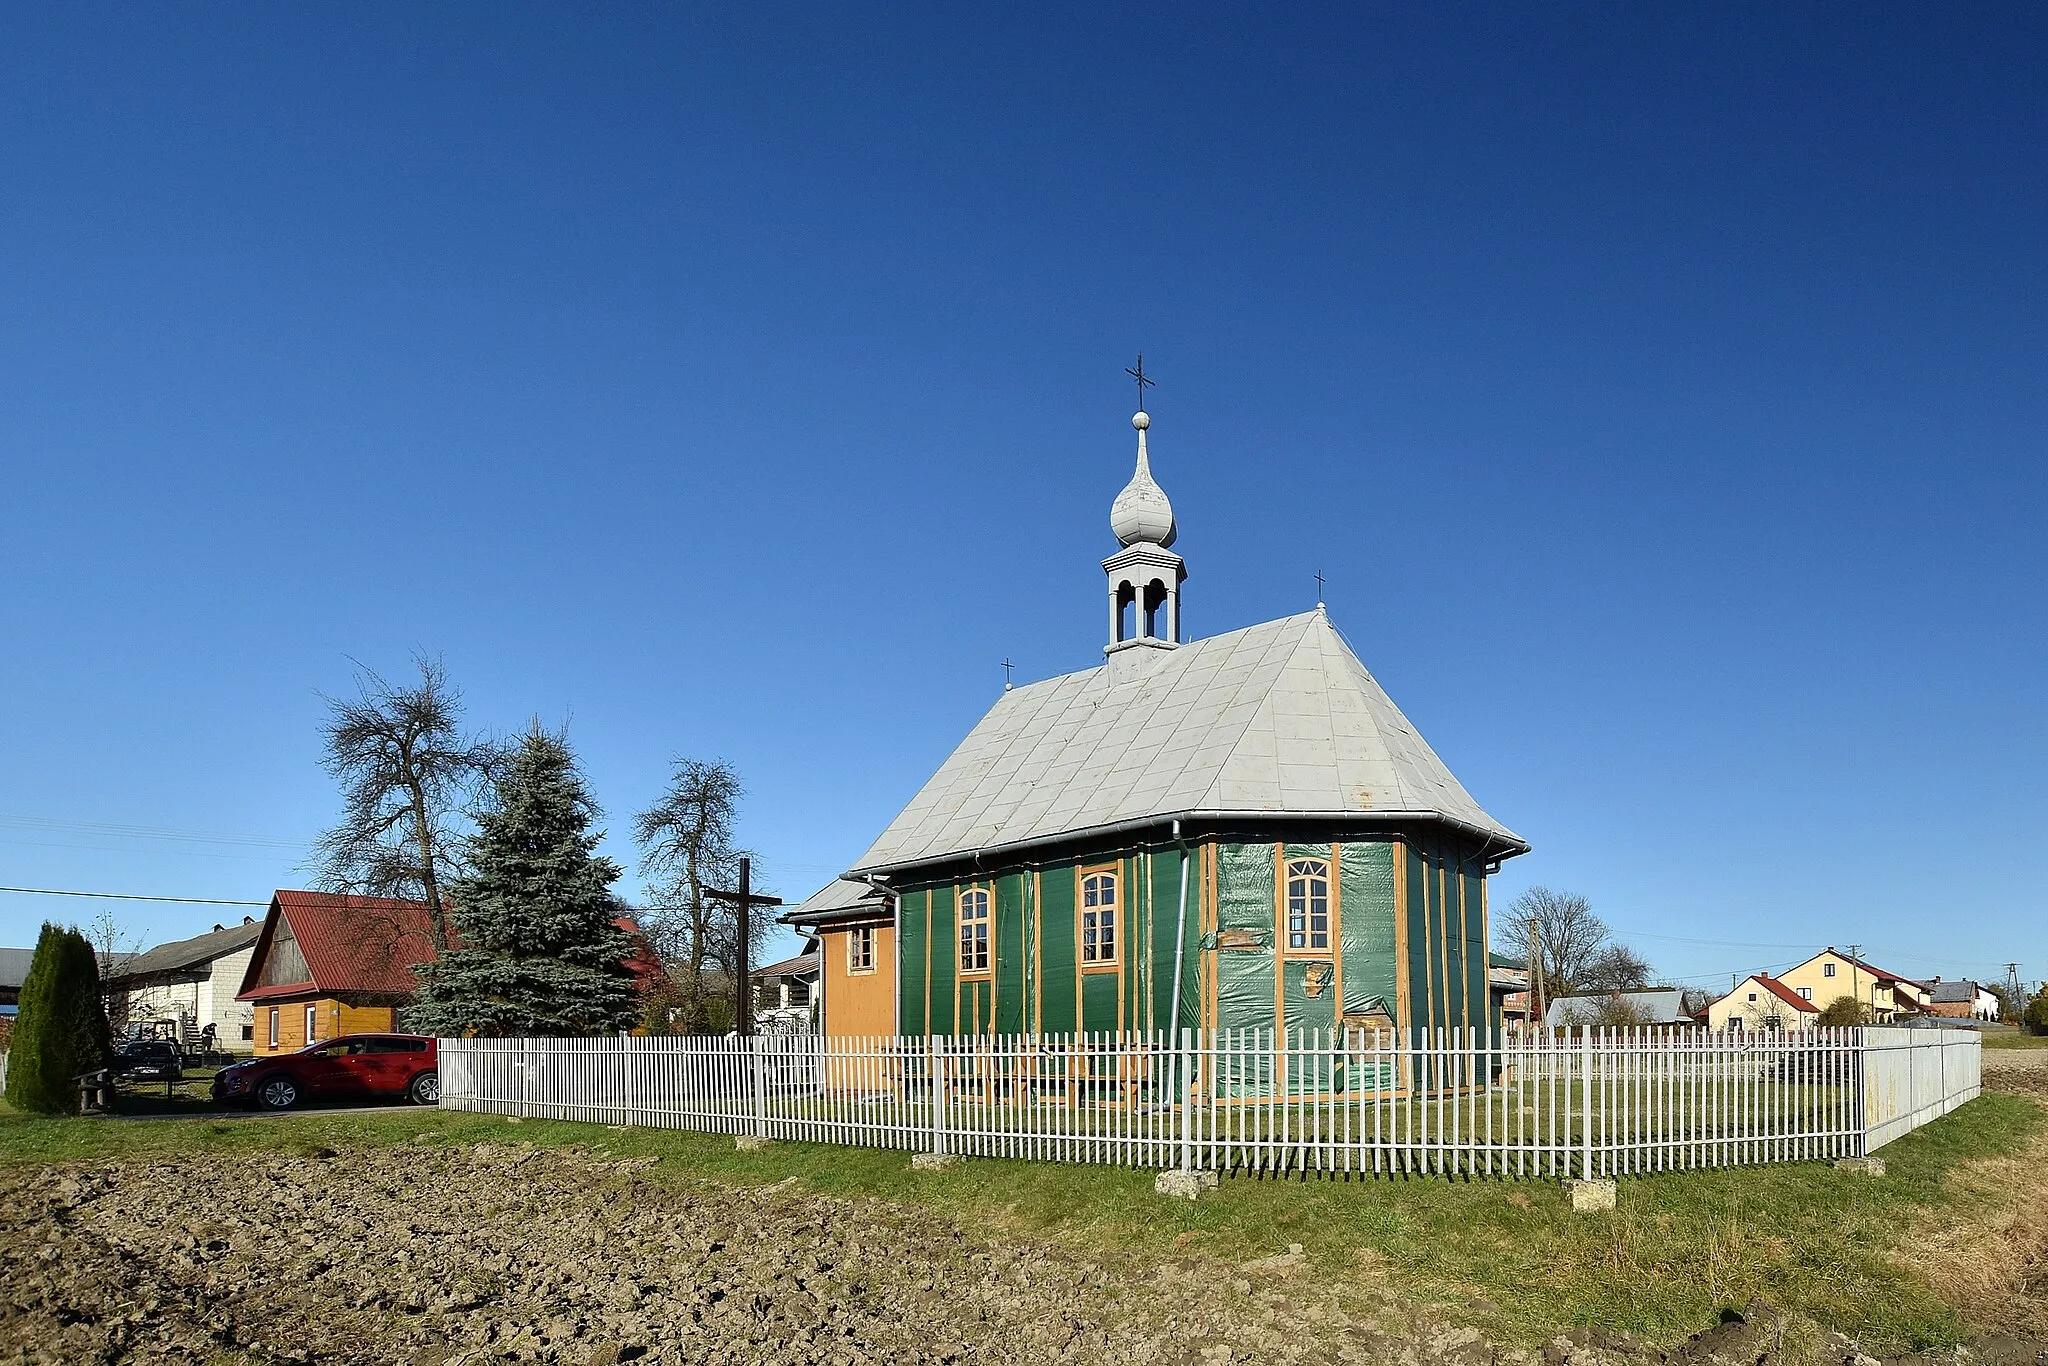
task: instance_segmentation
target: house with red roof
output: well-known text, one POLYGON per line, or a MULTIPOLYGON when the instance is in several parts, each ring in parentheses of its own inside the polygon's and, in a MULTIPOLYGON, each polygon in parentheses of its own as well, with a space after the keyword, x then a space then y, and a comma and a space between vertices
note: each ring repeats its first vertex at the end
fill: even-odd
POLYGON ((1705 1015, 1709 1028, 1719 1030, 1729 1029, 1756 1032, 1783 1032, 1808 1029, 1815 1024, 1821 1008, 1780 979, 1760 973, 1746 978, 1729 993, 1709 1004, 1705 1015))
MULTIPOLYGON (((285 1052, 345 1034, 395 1031, 402 1027, 401 1012, 419 990, 415 967, 437 957, 433 929, 425 902, 283 889, 275 891, 236 999, 253 1004, 255 1014, 253 1048, 257 1055, 285 1052)), ((621 918, 616 924, 633 936, 637 952, 626 964, 644 987, 660 974, 660 967, 631 918, 621 918)))
POLYGON ((1847 996, 1864 1003, 1869 1020, 1880 1024, 1893 1022, 1901 1016, 1925 1012, 1932 994, 1927 984, 1881 968, 1857 954, 1845 954, 1830 946, 1801 964, 1778 973, 1776 978, 1822 1009, 1847 996))

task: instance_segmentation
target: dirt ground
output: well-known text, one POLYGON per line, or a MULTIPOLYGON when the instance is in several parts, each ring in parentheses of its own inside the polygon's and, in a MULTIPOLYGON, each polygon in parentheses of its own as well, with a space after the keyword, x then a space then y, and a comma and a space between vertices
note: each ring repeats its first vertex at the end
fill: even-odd
POLYGON ((1389 1305, 1337 1304, 1305 1283, 1298 1258, 1283 1251, 1217 1282, 1214 1268, 1170 1265, 1135 1281, 1042 1245, 981 1242, 940 1218, 882 1203, 826 1198, 784 1187, 678 1189, 640 1180, 634 1162, 520 1145, 418 1146, 250 1162, 101 1163, 0 1178, 0 1358, 39 1362, 190 1361, 365 1363, 556 1362, 1171 1362, 1490 1361, 1496 1355, 1469 1332, 1431 1330, 1389 1305))
MULTIPOLYGON (((1869 1362, 1848 1343, 1753 1306, 1749 1321, 1721 1326, 1669 1358, 1582 1331, 1537 1352, 1498 1349, 1472 1331, 1431 1323, 1409 1304, 1321 1287, 1289 1249, 1236 1267, 1192 1260, 1137 1270, 1101 1266, 1060 1247, 1012 1238, 992 1242, 927 1211, 807 1193, 787 1183, 750 1190, 653 1182, 636 1161, 514 1143, 424 1144, 316 1156, 81 1164, 0 1175, 0 1362, 369 1363, 961 1363, 1373 1363, 1377 1366, 1639 1366, 1670 1359, 1696 1366, 1869 1362)), ((1982 1271, 1987 1305, 2039 1277, 2048 1213, 2037 1200, 2012 1202, 2014 1260, 1982 1271)), ((2048 1097, 2048 1054, 1986 1054, 1987 1082, 2048 1097)), ((1977 1361, 2048 1365, 2031 1322, 2014 1321, 2011 1338, 1982 1344, 1977 1361)), ((1927 1228, 1916 1246, 1941 1256, 1944 1229, 1927 1228)), ((1992 1163, 1975 1178, 1995 1185, 2007 1176, 1992 1163)), ((1980 1265, 1957 1241, 1956 1265, 1980 1265)), ((2043 1153, 2009 1159, 2036 1168, 2043 1153)))

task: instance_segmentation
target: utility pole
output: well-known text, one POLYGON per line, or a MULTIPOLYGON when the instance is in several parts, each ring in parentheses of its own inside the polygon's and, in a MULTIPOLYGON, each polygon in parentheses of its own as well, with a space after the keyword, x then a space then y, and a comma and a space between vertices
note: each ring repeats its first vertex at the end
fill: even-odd
POLYGON ((2015 1009, 2020 1009, 2025 1002, 2019 974, 2020 963, 2010 962, 2004 965, 2006 971, 2005 988, 2007 999, 2015 1009))
POLYGON ((1547 987, 1541 955, 1539 928, 1532 915, 1529 925, 1528 940, 1528 974, 1529 1022, 1532 1032, 1544 1023, 1547 1003, 1544 999, 1547 987))
POLYGON ((737 947, 735 967, 735 1032, 744 1037, 753 1033, 750 988, 751 912, 754 906, 770 907, 784 904, 780 898, 754 895, 751 889, 751 859, 743 856, 739 861, 737 891, 704 888, 704 895, 736 904, 737 947))
MULTIPOLYGON (((1852 968, 1852 998, 1857 1002, 1857 1017, 1860 1021, 1864 1016, 1863 1003, 1860 990, 1860 968, 1859 955, 1860 945, 1852 944, 1849 947, 1849 955, 1852 968)), ((1875 1019, 1874 1000, 1869 1014, 1871 1019, 1875 1019)))

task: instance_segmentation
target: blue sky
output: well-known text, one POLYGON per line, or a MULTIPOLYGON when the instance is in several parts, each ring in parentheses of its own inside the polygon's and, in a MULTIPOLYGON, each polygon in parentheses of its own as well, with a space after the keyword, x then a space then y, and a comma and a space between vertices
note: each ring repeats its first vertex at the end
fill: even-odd
MULTIPOLYGON (((2012 7, 1593 6, 1159 10, 558 7, 62 7, 13 8, 0 47, 0 632, 0 884, 238 899, 305 882, 303 847, 337 806, 318 759, 319 693, 347 688, 352 658, 396 674, 416 649, 442 653, 480 726, 566 723, 626 862, 629 814, 656 796, 671 755, 729 758, 749 785, 743 830, 776 890, 799 897, 851 862, 996 695, 1006 656, 1030 679, 1099 661, 1107 504, 1129 474, 1132 354, 1154 372, 1154 467, 1180 513, 1190 633, 1202 636, 1312 606, 1318 568, 1337 625, 1479 800, 1537 847, 1501 874, 1496 906, 1533 881, 1581 891, 1669 975, 1705 983, 1851 940, 1899 972, 2048 975, 2043 429, 2048 427, 2048 12, 2012 7)), ((88 919, 94 903, 0 894, 0 943, 27 943, 42 916, 88 919)), ((146 937, 203 930, 228 909, 125 903, 146 937)))

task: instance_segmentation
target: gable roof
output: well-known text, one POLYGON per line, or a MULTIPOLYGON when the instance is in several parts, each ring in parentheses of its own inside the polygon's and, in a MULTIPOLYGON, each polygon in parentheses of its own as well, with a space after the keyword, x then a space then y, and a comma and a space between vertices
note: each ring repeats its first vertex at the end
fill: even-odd
POLYGON ((109 977, 112 983, 126 983, 198 967, 249 947, 261 936, 263 922, 249 919, 238 925, 222 927, 205 934, 156 946, 128 959, 109 977))
POLYGON ((1915 979, 1886 971, 1863 959, 1854 959, 1830 946, 1819 953, 1788 971, 1796 971, 1824 957, 1832 956, 1885 984, 1902 983, 1922 991, 1927 989, 1926 985, 1915 979))
POLYGON ((0 990, 18 991, 25 981, 34 953, 33 948, 0 948, 0 990))
POLYGON ((252 1000, 305 994, 309 987, 323 994, 358 993, 408 995, 418 988, 412 965, 432 960, 436 956, 426 902, 295 890, 276 891, 237 999, 252 1000), (280 920, 287 924, 305 960, 309 977, 302 982, 261 985, 261 977, 275 939, 280 920))
POLYGON ((1164 654, 1137 677, 1112 682, 1104 665, 1006 691, 856 864, 855 872, 881 872, 977 851, 993 851, 1103 828, 1159 823, 1175 817, 1321 816, 1443 822, 1483 838, 1504 857, 1526 852, 1528 844, 1486 813, 1460 784, 1357 658, 1321 609, 1196 641, 1164 654))
POLYGON ((1975 1003, 1981 989, 1976 982, 1970 980, 1939 981, 1932 984, 1932 1002, 1950 1004, 1975 1003))
POLYGON ((822 960, 820 953, 812 951, 752 970, 752 976, 759 978, 795 977, 810 975, 819 971, 822 960))
POLYGON ((1795 1009, 1805 1013, 1820 1014, 1820 1008, 1801 996, 1778 979, 1760 974, 1753 974, 1728 995, 1733 996, 1747 984, 1753 982, 1795 1009))

